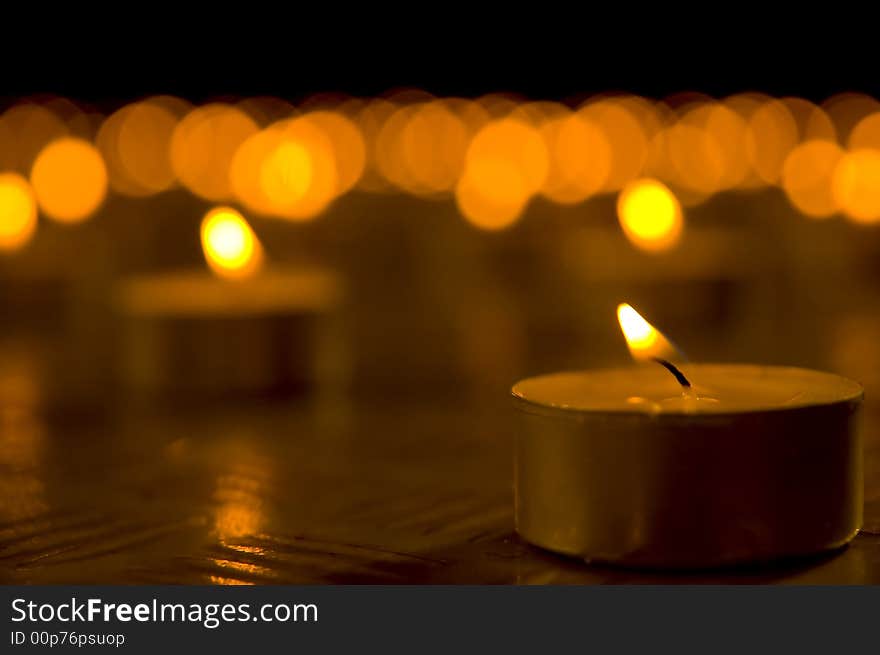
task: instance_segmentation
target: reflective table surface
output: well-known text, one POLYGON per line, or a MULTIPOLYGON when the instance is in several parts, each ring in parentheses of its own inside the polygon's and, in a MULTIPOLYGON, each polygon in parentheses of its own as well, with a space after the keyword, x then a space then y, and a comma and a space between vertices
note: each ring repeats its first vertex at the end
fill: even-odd
POLYGON ((758 568, 695 572, 649 572, 590 566, 533 548, 514 535, 512 513, 512 410, 504 401, 490 407, 452 400, 386 400, 379 402, 267 402, 241 406, 218 405, 183 411, 131 411, 98 420, 44 419, 25 413, 11 413, 0 422, 0 583, 250 584, 273 583, 432 583, 445 584, 739 583, 846 584, 880 583, 880 438, 867 433, 865 528, 847 548, 821 557, 758 568))

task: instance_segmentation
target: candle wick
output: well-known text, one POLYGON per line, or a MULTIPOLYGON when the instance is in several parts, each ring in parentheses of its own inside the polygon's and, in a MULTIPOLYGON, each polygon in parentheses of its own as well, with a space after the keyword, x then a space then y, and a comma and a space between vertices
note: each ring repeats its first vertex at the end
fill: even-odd
POLYGON ((667 369, 676 379, 683 388, 689 389, 691 386, 690 382, 678 368, 667 360, 660 358, 653 358, 655 362, 667 369))

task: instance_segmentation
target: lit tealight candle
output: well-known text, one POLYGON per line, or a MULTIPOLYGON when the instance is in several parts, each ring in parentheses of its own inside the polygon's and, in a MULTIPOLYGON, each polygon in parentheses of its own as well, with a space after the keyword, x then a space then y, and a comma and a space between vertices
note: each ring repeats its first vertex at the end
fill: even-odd
POLYGON ((859 384, 836 375, 797 368, 731 364, 682 364, 676 347, 628 305, 621 305, 617 313, 630 351, 644 366, 546 375, 522 380, 512 388, 524 421, 517 436, 516 489, 516 529, 528 541, 551 550, 596 561, 648 567, 695 568, 771 560, 816 553, 845 545, 861 526, 863 497, 862 446, 856 419, 864 391, 859 384))
POLYGON ((223 207, 208 212, 201 225, 202 249, 211 272, 194 270, 142 276, 122 281, 117 294, 117 307, 124 320, 123 379, 132 389, 154 396, 189 399, 194 395, 254 394, 312 387, 325 383, 345 369, 336 318, 342 298, 342 285, 337 275, 322 269, 290 270, 266 267, 262 245, 244 218, 234 209, 223 207))

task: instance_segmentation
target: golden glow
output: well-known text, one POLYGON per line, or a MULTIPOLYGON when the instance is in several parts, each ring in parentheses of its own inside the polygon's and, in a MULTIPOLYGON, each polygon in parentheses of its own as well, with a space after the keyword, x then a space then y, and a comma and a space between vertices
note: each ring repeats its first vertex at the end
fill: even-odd
POLYGON ((641 353, 651 349, 658 341, 658 331, 652 326, 627 303, 620 303, 617 309, 618 320, 628 345, 632 351, 641 353))
POLYGON ((628 347, 633 358, 638 361, 643 361, 655 358, 671 359, 677 355, 677 351, 663 334, 643 318, 633 307, 626 303, 620 303, 617 309, 617 315, 619 323, 628 347))
POLYGON ((270 173, 264 169, 264 162, 274 154, 280 143, 281 128, 270 127, 256 133, 243 142, 236 152, 232 160, 229 173, 231 185, 235 198, 251 211, 263 215, 272 215, 275 211, 275 207, 263 188, 263 178, 270 173))
POLYGON ((571 204, 583 201, 600 191, 607 181, 611 171, 612 150, 602 129, 586 114, 568 114, 552 118, 541 125, 541 133, 545 141, 550 156, 548 174, 541 191, 543 195, 560 204, 571 204))
POLYGON ((118 131, 116 145, 119 161, 131 183, 143 189, 148 193, 157 193, 171 188, 176 182, 169 152, 171 139, 179 120, 167 104, 158 100, 152 101, 148 100, 133 105, 122 116, 118 131))
POLYGON ((248 214, 306 222, 327 212, 339 197, 353 190, 401 193, 445 202, 452 196, 463 219, 483 230, 502 230, 516 223, 537 195, 540 207, 559 214, 543 200, 571 206, 602 194, 617 193, 617 216, 626 236, 640 251, 661 252, 676 246, 684 228, 684 211, 728 191, 778 187, 801 215, 817 218, 839 215, 861 224, 880 224, 880 101, 851 91, 833 96, 819 104, 797 97, 775 98, 751 91, 717 99, 699 92, 684 92, 658 100, 614 93, 596 95, 578 102, 534 101, 506 92, 476 99, 438 98, 417 89, 402 89, 377 98, 352 98, 337 94, 317 94, 295 104, 273 97, 255 97, 194 107, 180 98, 158 95, 122 106, 107 117, 62 98, 49 95, 13 104, 0 115, 0 237, 0 251, 21 248, 32 236, 37 223, 28 207, 28 197, 45 216, 63 222, 83 221, 99 209, 108 191, 142 199, 179 187, 215 205, 235 204, 248 214), (27 189, 11 179, 12 174, 23 175, 27 189))
POLYGON ((65 137, 49 144, 39 154, 32 169, 30 178, 39 207, 47 216, 58 221, 71 223, 84 220, 93 214, 105 199, 108 185, 107 171, 100 152, 88 142, 77 138, 65 137))
POLYGON ((847 153, 841 157, 834 171, 832 181, 832 193, 837 205, 853 221, 861 223, 872 223, 880 220, 880 158, 880 151, 872 149, 859 149, 847 153))
POLYGON ((847 142, 848 147, 851 149, 871 148, 880 150, 880 112, 866 116, 856 124, 851 133, 847 142))
POLYGON ((607 98, 588 103, 578 110, 579 114, 594 122, 602 131, 611 149, 611 159, 609 171, 602 188, 606 191, 617 191, 642 174, 648 158, 649 148, 649 140, 631 103, 614 98, 607 98))
POLYGON ((174 130, 170 144, 171 166, 179 181, 197 196, 214 201, 225 201, 232 197, 229 169, 234 156, 241 144, 258 131, 257 123, 240 109, 221 103, 215 103, 198 108, 187 114, 174 130))
POLYGON ((815 218, 822 218, 830 216, 838 210, 838 204, 832 189, 832 176, 843 153, 836 143, 824 140, 810 140, 796 147, 786 158, 782 173, 782 186, 791 203, 800 211, 807 216, 815 218))
POLYGON ((358 186, 363 190, 371 192, 385 192, 392 188, 389 184, 379 164, 380 152, 379 138, 385 124, 398 109, 398 105, 386 99, 379 98, 357 108, 355 121, 363 137, 366 148, 366 165, 358 186))
POLYGON ((279 206, 296 203, 304 197, 312 183, 313 175, 312 159, 308 151, 302 144, 291 140, 282 140, 271 152, 261 165, 260 172, 260 182, 262 188, 275 205, 279 206))
POLYGON ((309 116, 305 116, 278 123, 264 131, 265 137, 251 141, 248 149, 236 154, 232 167, 233 188, 237 188, 235 178, 242 178, 238 184, 243 193, 248 189, 256 206, 263 206, 269 214, 293 220, 308 220, 320 214, 335 198, 340 189, 333 143, 309 116), (253 171, 247 170, 249 159, 258 167, 253 171))
POLYGON ((217 504, 214 515, 214 529, 221 543, 255 534, 261 530, 265 517, 260 483, 249 476, 249 466, 239 471, 233 471, 217 477, 214 499, 217 504))
POLYGON ((381 128, 376 135, 375 148, 375 163, 378 171, 390 186, 406 192, 417 195, 423 193, 416 180, 414 180, 408 167, 403 150, 404 146, 403 137, 404 131, 417 109, 415 105, 406 105, 398 108, 383 121, 381 128))
POLYGON ((363 175, 366 163, 366 145, 361 131, 353 121, 338 112, 322 110, 306 114, 305 119, 318 128, 328 140, 335 163, 337 186, 334 195, 340 195, 352 189, 359 181, 363 175))
POLYGON ((150 190, 141 186, 131 178, 127 168, 124 164, 119 149, 119 136, 121 128, 127 117, 134 109, 134 105, 127 105, 114 112, 103 121, 95 137, 95 144, 101 153, 107 170, 109 186, 114 192, 131 197, 144 197, 150 195, 150 190))
POLYGON ((433 100, 400 106, 384 120, 376 135, 374 154, 376 168, 388 184, 413 195, 430 196, 451 191, 460 177, 473 131, 472 124, 480 113, 466 105, 433 100), (455 109, 460 110, 466 118, 462 118, 455 109))
POLYGON ((201 239, 203 251, 207 262, 214 272, 223 277, 239 279, 253 275, 262 265, 262 246, 251 228, 240 213, 229 207, 218 207, 208 212, 201 223, 201 239))
POLYGON ((748 155, 748 124, 744 115, 750 115, 759 102, 745 96, 736 96, 723 102, 697 100, 679 109, 681 115, 652 142, 651 170, 654 174, 669 181, 691 197, 693 205, 721 191, 737 188, 749 188, 761 185, 761 179, 755 174, 748 155))
POLYGON ((733 100, 722 103, 714 103, 709 107, 705 119, 705 127, 708 138, 717 143, 722 154, 721 161, 721 173, 719 183, 719 190, 748 187, 752 171, 746 149, 747 122, 737 110, 738 106, 733 100))
MULTIPOLYGON (((266 521, 265 494, 266 486, 271 480, 273 472, 270 459, 262 453, 253 450, 247 445, 253 441, 250 434, 239 435, 232 433, 229 440, 221 443, 221 448, 215 453, 224 464, 224 468, 217 472, 212 498, 214 505, 213 528, 220 545, 237 550, 237 540, 260 533, 266 521)), ((215 560, 218 565, 250 573, 260 573, 259 567, 224 558, 215 560)))
POLYGON ((222 504, 216 509, 214 519, 214 528, 221 540, 239 538, 255 534, 260 530, 263 517, 259 504, 248 502, 227 502, 222 504))
POLYGON ((47 143, 68 136, 69 131, 63 121, 48 108, 31 102, 26 102, 10 107, 0 118, 0 170, 8 170, 27 175, 30 171, 37 156, 47 143))
POLYGON ((477 227, 487 230, 500 230, 512 225, 519 217, 526 205, 530 196, 525 182, 520 171, 508 161, 502 158, 482 158, 471 163, 456 188, 456 199, 459 209, 467 220, 477 227))
POLYGON ((617 207, 619 221, 628 239, 639 248, 651 252, 659 252, 673 247, 679 241, 683 227, 683 219, 681 207, 676 197, 667 187, 657 180, 647 178, 634 181, 623 190, 618 198, 617 207))
POLYGON ((434 101, 418 106, 409 117, 400 134, 400 154, 411 179, 418 189, 429 194, 449 191, 453 189, 462 172, 470 135, 467 125, 442 102, 434 101))
POLYGON ((503 120, 487 124, 474 138, 467 152, 467 164, 495 157, 503 157, 519 170, 529 193, 536 193, 546 179, 548 167, 548 157, 543 140, 537 130, 523 122, 513 119, 503 119, 503 120))
POLYGON ((475 135, 467 151, 464 172, 456 187, 456 198, 459 208, 466 219, 478 227, 489 230, 502 229, 512 224, 518 219, 529 200, 543 185, 548 174, 549 160, 544 140, 536 129, 517 119, 503 119, 489 123, 475 135))
POLYGON ((671 179, 678 185, 690 191, 706 197, 722 189, 724 174, 724 153, 721 145, 715 137, 706 130, 705 123, 709 109, 709 105, 703 105, 688 112, 678 121, 666 131, 666 146, 669 158, 671 179))
POLYGON ((786 105, 778 100, 770 100, 764 104, 751 115, 746 132, 746 150, 751 165, 758 177, 768 184, 775 184, 779 182, 786 157, 797 146, 799 137, 797 123, 786 105))
POLYGON ((31 238, 36 230, 37 220, 37 213, 35 197, 29 184, 23 177, 15 173, 0 174, 0 250, 9 251, 16 250, 24 246, 31 238))
POLYGON ((787 97, 780 100, 785 106, 796 123, 800 142, 815 140, 836 141, 837 133, 832 120, 822 108, 807 100, 795 97, 787 97))

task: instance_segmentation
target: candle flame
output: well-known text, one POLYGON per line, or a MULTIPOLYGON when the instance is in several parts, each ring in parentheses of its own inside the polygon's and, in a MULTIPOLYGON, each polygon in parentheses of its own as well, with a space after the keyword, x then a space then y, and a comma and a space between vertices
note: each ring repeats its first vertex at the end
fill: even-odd
POLYGON ((666 359, 678 357, 678 351, 664 335, 641 316, 633 307, 626 303, 621 303, 617 309, 618 320, 632 357, 639 362, 659 358, 666 359))
POLYGON ((226 207, 217 207, 206 214, 201 225, 201 238, 203 251, 207 262, 213 271, 221 277, 240 279, 251 276, 258 271, 262 264, 263 253, 261 244, 243 216, 234 209, 226 207))

